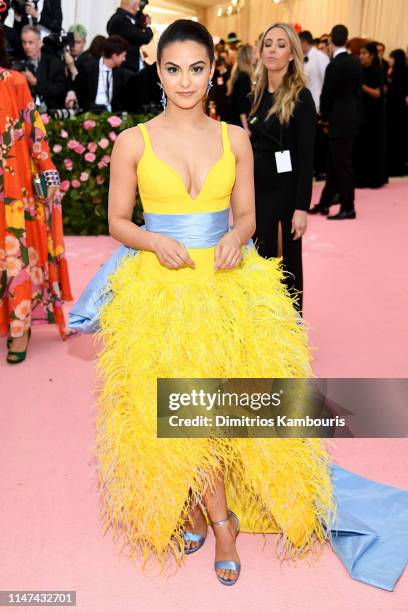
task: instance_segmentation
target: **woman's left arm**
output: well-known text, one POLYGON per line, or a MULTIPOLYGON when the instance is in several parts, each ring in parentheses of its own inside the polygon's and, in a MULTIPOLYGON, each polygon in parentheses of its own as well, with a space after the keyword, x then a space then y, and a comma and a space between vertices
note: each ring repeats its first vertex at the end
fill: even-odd
POLYGON ((293 118, 296 136, 296 174, 297 178, 295 208, 292 220, 292 226, 291 231, 294 241, 298 239, 306 232, 307 226, 307 211, 309 208, 312 194, 314 147, 317 115, 315 105, 311 94, 308 89, 303 89, 297 102, 293 118))
POLYGON ((237 94, 237 108, 241 123, 245 131, 250 138, 251 134, 248 123, 248 116, 250 112, 251 108, 250 96, 251 92, 251 81, 250 76, 246 73, 241 73, 237 85, 238 89, 237 94))
POLYGON ((255 196, 253 166, 253 156, 251 144, 247 135, 242 128, 232 125, 228 125, 228 130, 232 151, 236 158, 236 178, 231 197, 231 206, 234 224, 233 229, 222 238, 215 248, 215 269, 231 269, 238 265, 242 257, 241 248, 253 235, 255 231, 255 196))
POLYGON ((30 156, 33 161, 37 169, 43 176, 47 186, 47 197, 48 203, 51 208, 59 197, 59 191, 60 179, 59 174, 51 158, 50 150, 46 135, 44 124, 34 102, 25 77, 18 81, 16 89, 19 109, 20 109, 21 117, 24 122, 30 151, 30 156))

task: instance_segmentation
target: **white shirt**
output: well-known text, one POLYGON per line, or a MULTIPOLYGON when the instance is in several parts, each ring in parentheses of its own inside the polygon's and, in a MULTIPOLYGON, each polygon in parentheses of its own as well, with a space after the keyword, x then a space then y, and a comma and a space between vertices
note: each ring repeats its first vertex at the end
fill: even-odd
POLYGON ((334 50, 333 57, 333 59, 339 54, 344 52, 348 53, 348 51, 346 47, 339 47, 341 48, 337 48, 335 52, 334 50))
POLYGON ((329 57, 324 53, 312 46, 307 55, 308 61, 305 61, 304 65, 304 69, 307 77, 308 87, 311 92, 316 108, 317 112, 319 112, 320 102, 320 97, 323 85, 326 68, 330 61, 329 57))
POLYGON ((112 69, 104 64, 103 58, 100 58, 99 65, 99 75, 97 93, 95 103, 107 106, 110 111, 113 89, 112 69))

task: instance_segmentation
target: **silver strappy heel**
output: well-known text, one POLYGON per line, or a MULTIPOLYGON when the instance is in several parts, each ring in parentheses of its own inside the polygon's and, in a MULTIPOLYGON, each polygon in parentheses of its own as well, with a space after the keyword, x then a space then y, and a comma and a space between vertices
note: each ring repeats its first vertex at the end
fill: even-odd
MULTIPOLYGON (((219 569, 230 570, 234 571, 238 573, 237 577, 234 580, 230 579, 226 579, 216 574, 218 579, 223 585, 230 586, 234 585, 237 581, 239 577, 241 567, 240 563, 238 563, 231 561, 227 561, 221 560, 214 563, 215 570, 219 569)), ((237 529, 236 536, 237 537, 240 531, 240 523, 238 518, 233 511, 229 510, 229 514, 226 518, 219 521, 211 522, 212 526, 222 525, 228 522, 232 516, 235 520, 237 529)))
POLYGON ((185 542, 184 553, 188 555, 198 551, 203 545, 206 539, 205 537, 199 534, 188 531, 183 532, 183 537, 185 542), (198 546, 192 547, 188 546, 188 542, 198 542, 198 546))

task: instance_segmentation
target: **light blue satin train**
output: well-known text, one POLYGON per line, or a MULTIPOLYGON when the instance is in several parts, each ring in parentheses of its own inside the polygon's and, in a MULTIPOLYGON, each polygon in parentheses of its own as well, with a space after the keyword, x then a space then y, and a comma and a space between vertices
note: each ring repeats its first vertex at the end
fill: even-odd
POLYGON ((125 257, 132 256, 137 256, 138 251, 125 246, 121 245, 109 258, 98 271, 88 284, 77 301, 69 312, 68 319, 68 325, 70 329, 85 333, 93 334, 99 330, 99 313, 100 309, 105 302, 110 299, 111 294, 107 290, 109 277, 120 264, 125 257))
MULTIPOLYGON (((332 469, 332 477, 337 505, 337 515, 335 524, 331 526, 332 546, 353 579, 389 591, 393 590, 408 561, 408 491, 382 484, 362 477, 333 464, 332 469)), ((228 230, 228 210, 215 213, 180 215, 177 223, 168 224, 168 215, 145 214, 146 229, 174 237, 188 247, 202 248, 214 245, 228 230)), ((119 266, 124 257, 137 256, 138 251, 122 245, 107 261, 93 278, 69 313, 69 328, 86 333, 95 333, 99 327, 99 310, 104 302, 111 298, 107 288, 109 275, 119 266)))
POLYGON ((367 479, 333 464, 332 469, 332 477, 338 509, 336 522, 332 527, 332 546, 353 579, 392 592, 408 561, 408 491, 367 479))

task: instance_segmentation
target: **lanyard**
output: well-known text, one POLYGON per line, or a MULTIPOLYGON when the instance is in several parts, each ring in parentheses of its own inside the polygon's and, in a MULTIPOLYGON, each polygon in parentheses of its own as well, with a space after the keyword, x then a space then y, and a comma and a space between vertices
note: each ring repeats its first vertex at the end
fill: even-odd
POLYGON ((277 144, 278 144, 281 152, 283 152, 284 148, 283 147, 283 125, 284 124, 280 123, 280 132, 279 139, 272 135, 262 129, 261 130, 259 119, 256 115, 249 123, 253 125, 257 124, 257 130, 266 138, 270 140, 272 140, 277 144))

